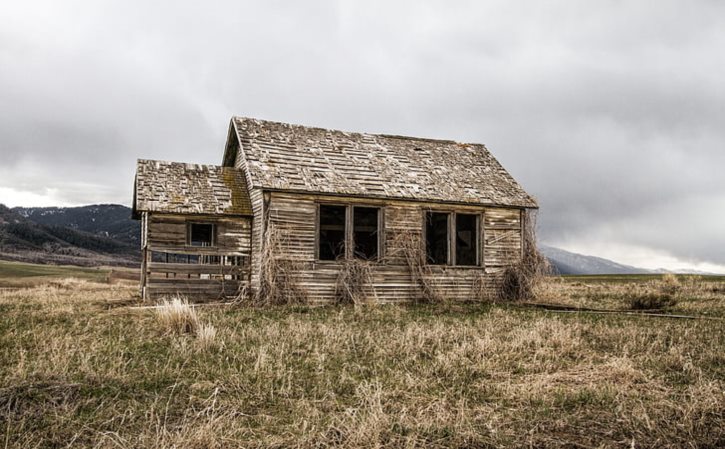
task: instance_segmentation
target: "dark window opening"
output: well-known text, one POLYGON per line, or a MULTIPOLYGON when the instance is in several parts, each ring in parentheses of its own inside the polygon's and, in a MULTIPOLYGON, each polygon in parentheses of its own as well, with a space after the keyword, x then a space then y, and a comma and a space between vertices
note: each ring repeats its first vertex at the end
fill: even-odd
POLYGON ((354 252, 354 257, 366 260, 375 260, 378 256, 378 219, 379 209, 370 207, 353 207, 353 230, 354 252))
POLYGON ((477 215, 469 214, 456 214, 456 265, 477 265, 477 248, 478 244, 477 231, 477 215))
POLYGON ((435 264, 440 265, 447 264, 448 260, 448 213, 426 212, 426 250, 427 260, 429 264, 435 264))
POLYGON ((189 223, 189 244, 192 246, 200 246, 205 247, 214 245, 214 234, 215 228, 214 224, 204 223, 189 223))
POLYGON ((345 256, 345 240, 346 218, 346 206, 319 205, 319 260, 335 260, 345 256))

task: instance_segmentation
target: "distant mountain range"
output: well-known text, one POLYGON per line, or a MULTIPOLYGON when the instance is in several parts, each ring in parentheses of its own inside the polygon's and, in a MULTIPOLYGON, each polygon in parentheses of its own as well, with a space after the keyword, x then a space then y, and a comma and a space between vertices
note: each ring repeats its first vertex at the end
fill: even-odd
POLYGON ((588 256, 567 251, 557 248, 543 245, 539 245, 539 248, 542 253, 550 262, 555 273, 565 275, 591 275, 614 274, 659 274, 668 273, 689 274, 710 275, 711 273, 695 270, 677 270, 673 271, 664 269, 660 269, 650 270, 622 264, 606 259, 594 256, 588 256))
POLYGON ((131 212, 128 207, 117 205, 99 205, 65 208, 52 207, 38 208, 29 208, 17 207, 12 209, 0 204, 0 258, 37 263, 69 264, 86 266, 101 265, 115 265, 134 266, 139 264, 139 244, 140 226, 138 222, 131 219, 131 212))
POLYGON ((589 275, 604 274, 640 274, 653 273, 649 270, 643 269, 627 265, 617 263, 610 260, 598 257, 583 255, 544 245, 539 245, 539 248, 542 253, 550 262, 555 272, 559 274, 585 274, 589 275))
MULTIPOLYGON (((131 209, 125 206, 110 204, 75 207, 17 207, 10 209, 0 203, 0 258, 41 263, 88 265, 138 265, 140 256, 140 222, 131 219, 131 209)), ((667 270, 649 270, 622 264, 598 257, 579 254, 540 244, 540 250, 549 260, 555 272, 559 274, 630 274, 663 273, 667 270)), ((689 273, 708 274, 693 271, 689 273)))

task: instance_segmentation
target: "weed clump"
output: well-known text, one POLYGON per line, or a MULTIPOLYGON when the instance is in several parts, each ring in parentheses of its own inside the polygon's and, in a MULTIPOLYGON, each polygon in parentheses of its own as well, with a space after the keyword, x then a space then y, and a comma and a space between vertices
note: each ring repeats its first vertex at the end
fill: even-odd
POLYGON ((213 325, 206 323, 200 325, 197 329, 195 334, 197 339, 196 342, 199 350, 208 350, 216 348, 219 346, 217 340, 217 330, 213 325))
POLYGON ((646 292, 642 293, 629 295, 626 299, 628 307, 633 310, 660 310, 674 307, 677 303, 677 301, 672 294, 664 292, 646 292))
POLYGON ((157 309, 157 319, 162 327, 169 332, 179 334, 183 334, 196 333, 200 326, 200 322, 195 309, 191 306, 186 298, 177 297, 164 300, 157 309))
POLYGON ((681 290, 682 285, 679 279, 673 273, 668 273, 662 276, 661 283, 661 287, 662 291, 668 294, 672 294, 676 293, 681 290))

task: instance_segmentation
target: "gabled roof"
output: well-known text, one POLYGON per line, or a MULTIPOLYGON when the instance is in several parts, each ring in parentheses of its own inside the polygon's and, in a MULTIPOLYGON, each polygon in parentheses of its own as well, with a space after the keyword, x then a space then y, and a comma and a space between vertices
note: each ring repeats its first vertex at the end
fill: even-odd
POLYGON ((250 199, 244 174, 239 168, 211 165, 202 165, 150 160, 138 160, 134 190, 133 213, 136 218, 139 212, 147 211, 152 212, 190 214, 252 215, 250 199))
POLYGON ((495 159, 484 145, 458 143, 453 141, 375 134, 354 133, 238 117, 232 117, 229 138, 224 158, 224 165, 244 168, 253 187, 275 190, 428 201, 510 206, 534 208, 538 205, 495 159))

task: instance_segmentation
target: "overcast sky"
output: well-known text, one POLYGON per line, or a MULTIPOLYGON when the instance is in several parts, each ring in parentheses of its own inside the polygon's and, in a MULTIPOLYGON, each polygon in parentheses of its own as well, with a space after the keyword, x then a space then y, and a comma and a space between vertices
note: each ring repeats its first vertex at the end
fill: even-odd
POLYGON ((13 206, 70 205, 113 202, 130 205, 135 159, 146 158, 220 164, 230 116, 237 115, 354 131, 392 133, 483 143, 540 203, 540 238, 544 243, 643 267, 694 267, 725 273, 725 1, 575 1, 379 2, 171 1, 167 2, 39 1, 0 2, 0 202, 13 206))

